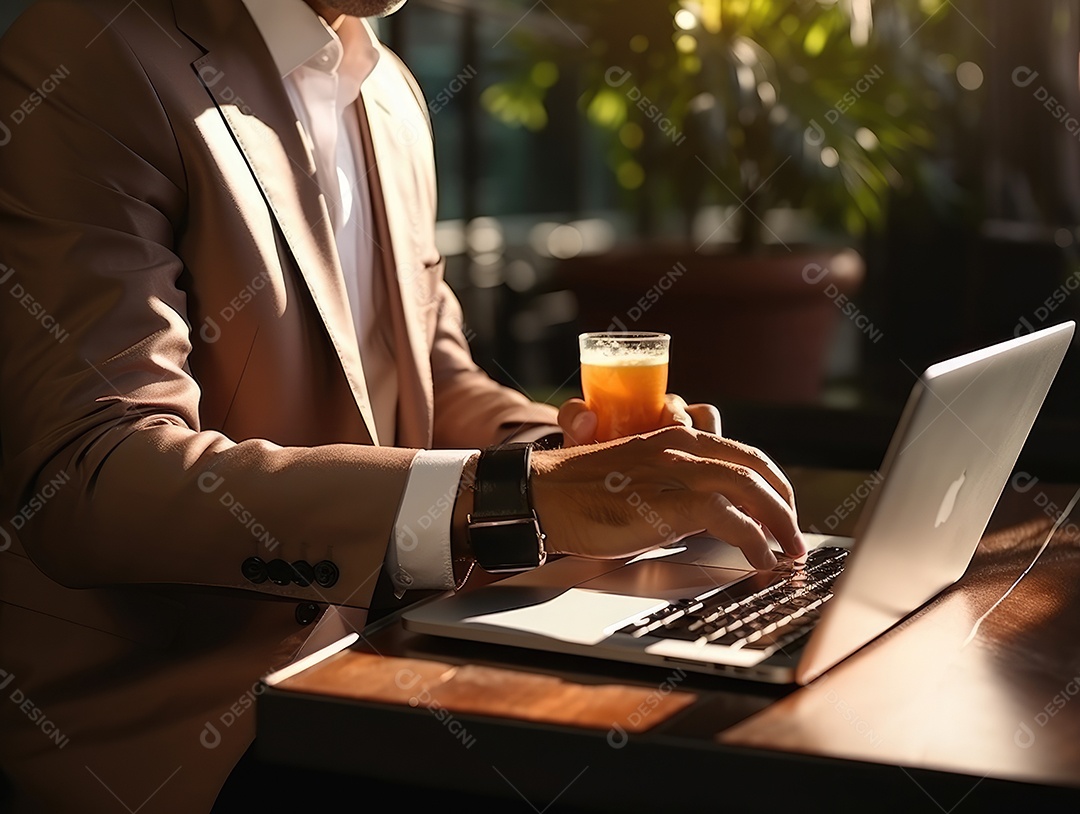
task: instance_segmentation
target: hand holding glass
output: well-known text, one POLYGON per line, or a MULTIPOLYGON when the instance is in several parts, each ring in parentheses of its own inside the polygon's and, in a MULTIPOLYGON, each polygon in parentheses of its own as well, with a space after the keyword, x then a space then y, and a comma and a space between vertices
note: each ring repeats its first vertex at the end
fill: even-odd
POLYGON ((652 431, 661 426, 667 388, 670 336, 662 333, 636 332, 592 332, 579 335, 582 389, 587 408, 596 413, 598 418, 597 439, 601 441, 652 431))

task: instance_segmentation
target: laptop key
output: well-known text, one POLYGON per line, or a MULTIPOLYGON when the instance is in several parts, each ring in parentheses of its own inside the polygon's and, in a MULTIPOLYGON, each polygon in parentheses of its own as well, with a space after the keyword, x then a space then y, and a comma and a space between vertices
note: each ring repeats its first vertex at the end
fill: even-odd
POLYGON ((801 625, 786 625, 768 634, 764 634, 752 641, 747 640, 745 647, 749 650, 763 650, 769 655, 797 641, 809 633, 813 626, 809 624, 801 625))
POLYGON ((701 626, 701 621, 693 616, 677 616, 677 618, 665 623, 662 630, 659 628, 661 636, 669 636, 677 630, 691 630, 691 632, 701 626))
POLYGON ((708 643, 727 646, 731 646, 743 640, 739 633, 728 631, 721 635, 706 637, 708 643))
POLYGON ((791 618, 791 614, 788 610, 781 608, 776 608, 760 616, 759 619, 760 619, 767 624, 778 623, 783 623, 783 621, 791 618))
POLYGON ((663 628, 654 632, 653 636, 665 639, 671 639, 689 641, 696 641, 705 637, 700 630, 691 630, 687 627, 677 627, 675 628, 663 628))
POLYGON ((644 624, 631 624, 621 629, 617 632, 627 633, 637 638, 647 635, 662 627, 664 620, 662 619, 647 618, 644 624))
POLYGON ((727 618, 727 613, 721 609, 717 609, 702 614, 698 617, 706 623, 712 623, 721 621, 727 618))
POLYGON ((729 620, 724 616, 720 614, 710 614, 710 615, 696 618, 688 627, 692 630, 698 630, 704 632, 711 632, 726 625, 729 620))

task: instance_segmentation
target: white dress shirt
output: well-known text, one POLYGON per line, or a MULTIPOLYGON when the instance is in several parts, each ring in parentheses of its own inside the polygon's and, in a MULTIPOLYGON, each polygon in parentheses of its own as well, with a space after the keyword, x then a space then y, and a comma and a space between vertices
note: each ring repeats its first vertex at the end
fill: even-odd
MULTIPOLYGON (((277 66, 294 111, 313 153, 317 179, 330 216, 375 421, 376 444, 394 444, 398 390, 396 365, 385 316, 376 314, 374 288, 378 257, 374 249, 372 210, 356 106, 364 80, 372 73, 380 56, 367 22, 347 15, 331 27, 302 0, 244 0, 277 66)), ((393 543, 388 548, 385 565, 399 595, 408 589, 446 589, 455 587, 449 541, 452 507, 465 461, 478 450, 420 451, 414 459, 396 523, 393 543)))

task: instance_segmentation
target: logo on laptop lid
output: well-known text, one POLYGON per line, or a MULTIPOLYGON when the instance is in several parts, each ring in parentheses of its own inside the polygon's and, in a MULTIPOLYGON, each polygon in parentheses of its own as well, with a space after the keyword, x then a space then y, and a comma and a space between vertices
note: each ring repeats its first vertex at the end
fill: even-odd
POLYGON ((956 480, 951 483, 939 507, 935 524, 935 529, 947 522, 955 507, 956 499, 961 488, 966 479, 966 469, 956 480))

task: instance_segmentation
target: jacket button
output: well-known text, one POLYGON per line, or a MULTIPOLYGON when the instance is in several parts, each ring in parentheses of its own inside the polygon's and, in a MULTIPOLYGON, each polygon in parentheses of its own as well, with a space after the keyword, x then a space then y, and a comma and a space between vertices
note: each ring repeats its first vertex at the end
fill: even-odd
POLYGON ((289 585, 292 580, 293 572, 292 565, 281 559, 274 559, 267 563, 266 567, 269 578, 274 583, 281 586, 289 585))
POLYGON ((249 581, 255 584, 265 582, 268 576, 266 564, 261 558, 252 556, 243 561, 241 568, 242 575, 249 581))
POLYGON ((334 563, 328 560, 323 560, 315 564, 314 569, 314 577, 316 582, 321 586, 325 588, 332 587, 339 580, 339 569, 334 563))
POLYGON ((293 561, 291 565, 293 571, 292 578, 296 585, 303 587, 308 587, 315 579, 315 572, 313 567, 307 562, 303 560, 293 561))
POLYGON ((296 607, 295 614, 295 618, 298 624, 305 626, 309 624, 319 617, 321 611, 319 605, 312 603, 301 603, 296 607))

